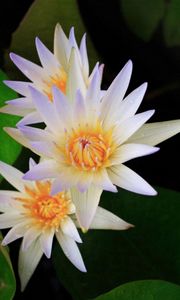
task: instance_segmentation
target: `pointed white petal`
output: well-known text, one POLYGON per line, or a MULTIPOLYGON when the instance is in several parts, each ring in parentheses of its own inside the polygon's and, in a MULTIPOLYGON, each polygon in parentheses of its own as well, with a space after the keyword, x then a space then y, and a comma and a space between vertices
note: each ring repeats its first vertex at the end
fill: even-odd
POLYGON ((52 135, 46 130, 33 127, 27 126, 19 126, 19 129, 26 138, 32 141, 46 141, 48 142, 52 140, 52 135))
POLYGON ((108 116, 112 114, 117 107, 117 106, 122 100, 125 94, 128 87, 132 72, 132 63, 133 62, 129 61, 127 63, 121 71, 114 80, 108 89, 102 101, 102 111, 101 118, 106 124, 106 118, 108 121, 108 116))
POLYGON ((9 165, 5 163, 0 161, 0 174, 13 186, 18 190, 22 192, 24 191, 24 183, 22 178, 24 174, 12 166, 9 165))
POLYGON ((0 214, 0 229, 4 229, 12 227, 20 223, 24 218, 25 217, 22 217, 19 213, 19 212, 12 210, 14 211, 9 211, 6 213, 0 214))
POLYGON ((21 126, 33 124, 39 123, 43 122, 43 119, 42 119, 40 114, 36 111, 32 111, 34 112, 29 113, 17 123, 17 126, 21 126))
POLYGON ((73 239, 77 242, 81 243, 82 241, 80 237, 76 227, 74 223, 73 222, 70 217, 67 216, 66 219, 64 219, 61 223, 61 229, 64 234, 67 235, 73 239))
POLYGON ((18 107, 8 104, 9 105, 6 105, 0 108, 0 113, 4 113, 9 114, 20 116, 24 116, 30 112, 30 110, 28 109, 26 109, 18 107))
POLYGON ((118 110, 118 119, 122 120, 120 121, 122 122, 128 118, 132 117, 135 114, 139 107, 141 103, 147 88, 147 83, 144 83, 129 94, 121 103, 118 110))
POLYGON ((22 194, 20 193, 15 191, 1 190, 0 191, 0 212, 7 212, 11 210, 12 210, 12 203, 13 199, 20 196, 22 194))
POLYGON ((43 78, 45 77, 45 73, 43 69, 39 66, 27 60, 20 56, 13 53, 10 53, 10 57, 16 66, 20 69, 22 73, 24 73, 26 77, 30 79, 32 81, 38 83, 42 83, 43 78))
POLYGON ((76 40, 74 32, 74 28, 73 26, 70 30, 69 37, 69 42, 72 48, 75 48, 76 50, 77 55, 80 65, 82 65, 81 57, 80 55, 78 46, 76 40))
POLYGON ((30 95, 29 90, 29 86, 32 85, 30 82, 16 81, 4 80, 3 82, 9 87, 14 90, 19 94, 23 95, 24 96, 28 96, 30 95))
POLYGON ((48 158, 48 157, 51 158, 53 157, 53 153, 57 150, 56 149, 53 143, 52 142, 44 141, 32 141, 31 143, 30 141, 31 150, 32 148, 33 152, 37 153, 41 156, 44 156, 48 158))
POLYGON ((136 143, 147 144, 152 146, 156 145, 173 136, 180 132, 180 120, 174 120, 170 121, 166 121, 153 123, 149 123, 144 125, 136 132, 129 138, 128 142, 131 143, 136 143))
POLYGON ((85 33, 81 41, 80 46, 80 52, 82 64, 83 70, 85 77, 87 77, 88 79, 89 73, 89 64, 87 52, 86 41, 86 35, 85 33))
POLYGON ((30 158, 29 161, 29 169, 31 169, 37 164, 33 158, 30 158))
POLYGON ((4 129, 4 131, 14 139, 25 147, 29 148, 29 143, 28 141, 23 135, 20 131, 19 129, 7 127, 2 128, 4 129))
POLYGON ((54 41, 54 53, 58 60, 65 70, 66 72, 68 68, 68 64, 71 50, 71 46, 68 39, 65 34, 60 25, 61 24, 57 24, 55 28, 54 41))
POLYGON ((75 99, 74 108, 74 119, 77 125, 77 122, 81 123, 81 122, 85 121, 87 122, 86 112, 86 108, 84 99, 80 90, 77 90, 75 99))
POLYGON ((35 270, 43 254, 43 252, 40 246, 40 244, 38 239, 36 239, 26 251, 22 251, 22 247, 20 248, 18 264, 18 270, 20 278, 21 284, 21 291, 23 291, 35 270))
POLYGON ((78 248, 75 241, 72 238, 65 235, 59 230, 56 234, 57 239, 63 251, 66 256, 72 263, 74 265, 81 271, 84 272, 86 272, 86 270, 82 257, 78 248))
POLYGON ((52 246, 54 234, 54 230, 53 229, 51 230, 46 230, 41 234, 40 239, 42 249, 47 258, 50 258, 52 249, 52 246))
POLYGON ((26 234, 25 232, 24 237, 22 243, 22 251, 27 251, 28 248, 41 233, 41 231, 36 228, 32 227, 28 228, 30 229, 26 229, 26 234))
POLYGON ((123 165, 117 165, 119 166, 114 166, 109 169, 108 172, 109 176, 114 184, 120 187, 128 190, 133 192, 145 195, 157 195, 157 192, 141 177, 136 173, 127 167, 123 165))
POLYGON ((56 131, 57 127, 57 120, 53 104, 49 101, 48 97, 44 95, 37 90, 31 87, 30 86, 30 90, 33 102, 42 119, 45 123, 52 131, 56 131))
POLYGON ((38 54, 42 65, 46 70, 46 72, 50 75, 56 74, 60 66, 56 58, 50 50, 42 43, 38 37, 37 36, 35 41, 38 54))
POLYGON ((79 179, 79 172, 78 172, 73 168, 69 167, 69 168, 61 166, 60 168, 59 166, 59 172, 55 177, 57 178, 53 181, 51 189, 51 195, 54 195, 61 191, 66 190, 67 190, 73 186, 75 186, 77 183, 79 179))
POLYGON ((143 156, 151 154, 156 152, 160 149, 157 147, 153 147, 148 145, 140 144, 135 144, 131 143, 133 144, 124 144, 119 147, 111 158, 111 163, 112 165, 116 164, 120 164, 132 159, 143 156))
POLYGON ((101 92, 100 88, 101 84, 101 78, 100 74, 99 69, 97 69, 93 76, 88 88, 87 93, 86 99, 87 101, 88 106, 91 110, 95 110, 96 108, 98 111, 98 107, 101 97, 101 92))
MULTIPOLYGON (((54 85, 53 89, 52 87, 53 97, 55 109, 57 116, 58 121, 63 123, 65 124, 64 126, 69 123, 69 127, 72 121, 72 109, 69 102, 68 98, 56 87, 54 85)), ((62 124, 61 125, 62 127, 62 124)))
POLYGON ((30 112, 31 112, 34 107, 34 106, 31 100, 29 100, 31 99, 26 97, 22 97, 20 98, 15 99, 7 101, 6 100, 6 104, 13 105, 11 106, 21 109, 25 110, 24 109, 30 112))
POLYGON ((120 145, 122 144, 132 135, 151 117, 154 113, 154 110, 150 110, 142 113, 137 114, 130 118, 126 120, 122 123, 118 124, 114 132, 114 138, 117 144, 120 145))
POLYGON ((57 163, 53 160, 45 160, 36 165, 23 176, 24 179, 27 180, 40 180, 48 178, 52 178, 56 177, 58 172, 58 168, 57 163))
POLYGON ((93 184, 100 188, 101 189, 108 191, 114 192, 118 192, 117 191, 116 185, 115 187, 109 177, 107 172, 106 169, 103 169, 99 171, 96 173, 95 171, 93 178, 93 184))
POLYGON ((93 185, 91 185, 86 192, 80 193, 76 188, 72 188, 71 191, 71 198, 76 208, 76 212, 77 218, 82 229, 84 230, 88 230, 94 216, 96 212, 97 207, 99 203, 101 194, 103 190, 93 185))
POLYGON ((90 229, 99 229, 118 230, 125 230, 130 228, 134 226, 126 222, 125 221, 109 211, 103 208, 98 206, 96 213, 94 217, 90 226, 90 229))
POLYGON ((68 76, 66 91, 67 96, 73 103, 76 95, 76 92, 79 88, 81 92, 83 96, 84 96, 86 92, 86 88, 84 80, 82 73, 81 67, 77 56, 76 49, 74 48, 72 48, 69 65, 68 76))
POLYGON ((25 232, 27 231, 27 227, 26 227, 28 223, 27 219, 26 221, 22 222, 21 223, 16 225, 10 230, 9 231, 4 238, 2 242, 3 247, 4 246, 24 236, 25 232))

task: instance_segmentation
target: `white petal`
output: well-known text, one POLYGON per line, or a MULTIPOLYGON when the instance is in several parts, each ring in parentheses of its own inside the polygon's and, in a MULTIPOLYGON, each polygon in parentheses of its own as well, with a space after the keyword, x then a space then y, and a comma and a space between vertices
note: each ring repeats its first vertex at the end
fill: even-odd
POLYGON ((69 167, 65 167, 61 166, 63 167, 59 167, 59 174, 57 174, 56 179, 53 181, 51 189, 51 195, 54 195, 61 191, 67 190, 73 186, 75 186, 77 183, 79 179, 79 172, 78 172, 73 168, 69 167))
POLYGON ((86 41, 86 35, 85 33, 81 41, 80 46, 80 51, 81 59, 82 63, 83 71, 86 77, 88 78, 89 74, 89 64, 87 52, 86 41))
POLYGON ((54 86, 52 89, 53 95, 54 104, 56 113, 57 114, 57 118, 59 122, 63 122, 65 124, 69 124, 69 127, 72 121, 72 110, 68 99, 58 88, 54 86))
POLYGON ((68 39, 65 34, 60 25, 61 24, 57 24, 55 28, 54 41, 54 53, 58 60, 65 70, 66 71, 67 71, 70 54, 71 50, 71 46, 68 39))
POLYGON ((96 173, 95 171, 93 178, 93 184, 100 188, 101 189, 108 191, 115 192, 117 192, 117 189, 113 184, 110 179, 106 170, 107 169, 103 169, 99 171, 96 173))
POLYGON ((27 220, 23 222, 20 222, 22 223, 16 225, 10 230, 9 231, 4 238, 2 242, 3 247, 4 246, 24 236, 25 232, 26 232, 27 228, 28 221, 27 220))
POLYGON ((76 40, 74 32, 74 27, 71 27, 69 35, 69 42, 72 48, 75 48, 76 50, 77 55, 80 65, 82 65, 81 57, 80 55, 78 46, 76 40))
POLYGON ((17 126, 22 126, 26 125, 39 123, 43 122, 43 119, 42 119, 40 114, 38 113, 40 112, 34 111, 30 113, 29 113, 17 123, 17 126))
POLYGON ((52 75, 59 71, 58 70, 60 66, 56 58, 50 50, 42 43, 38 37, 37 36, 35 41, 38 54, 42 65, 46 70, 49 75, 52 75))
POLYGON ((144 83, 129 94, 121 103, 118 110, 118 119, 122 120, 120 121, 122 122, 128 118, 133 116, 135 114, 139 107, 141 103, 147 88, 147 83, 144 83))
POLYGON ((112 114, 117 107, 117 106, 122 100, 125 94, 128 87, 132 72, 132 63, 133 62, 129 61, 127 63, 121 71, 114 80, 108 89, 102 101, 102 111, 101 118, 104 122, 105 125, 106 120, 106 118, 108 123, 108 116, 112 114))
POLYGON ((70 217, 67 216, 66 219, 64 219, 61 223, 61 229, 64 234, 67 235, 73 239, 77 242, 81 243, 82 241, 80 237, 76 227, 74 223, 73 222, 70 217))
POLYGON ((23 135, 20 131, 19 129, 8 127, 4 127, 4 129, 3 127, 4 131, 14 139, 25 147, 29 148, 30 146, 29 147, 29 142, 23 135))
POLYGON ((79 250, 77 246, 75 241, 72 238, 65 235, 59 230, 56 234, 57 239, 63 251, 66 256, 72 263, 74 265, 81 271, 84 272, 86 272, 86 268, 85 267, 79 250))
POLYGON ((99 229, 118 230, 125 230, 130 228, 134 226, 126 222, 125 221, 109 211, 103 208, 98 206, 96 213, 94 217, 90 226, 90 229, 99 229))
POLYGON ((40 180, 48 178, 52 178, 56 177, 58 170, 57 163, 53 160, 44 160, 35 166, 24 175, 23 178, 26 180, 40 180))
POLYGON ((91 185, 86 192, 81 193, 76 188, 72 188, 71 191, 71 198, 76 208, 76 212, 77 218, 81 227, 84 231, 88 230, 94 216, 96 212, 97 207, 99 203, 101 194, 103 190, 93 185, 91 185))
POLYGON ((114 138, 117 144, 119 144, 119 145, 123 143, 133 134, 151 117, 154 114, 154 110, 150 110, 142 113, 137 114, 121 123, 115 128, 114 134, 114 138))
POLYGON ((180 132, 180 120, 173 120, 171 121, 166 121, 153 123, 149 123, 144 125, 136 132, 129 138, 128 142, 131 143, 131 142, 136 143, 147 144, 152 146, 156 145, 173 136, 180 132))
POLYGON ((51 230, 45 230, 41 235, 40 240, 43 251, 48 259, 49 257, 50 259, 52 248, 52 246, 54 234, 54 230, 53 229, 51 230))
POLYGON ((79 88, 81 92, 83 96, 84 96, 86 92, 86 88, 84 80, 82 73, 81 67, 77 56, 76 49, 72 48, 69 65, 67 85, 66 88, 66 93, 68 98, 69 98, 73 103, 76 95, 76 92, 79 88))
POLYGON ((143 156, 151 154, 156 152, 160 149, 157 147, 152 147, 148 145, 140 144, 135 144, 131 143, 133 144, 124 144, 119 147, 111 158, 110 158, 112 166, 114 164, 120 164, 132 159, 143 156))
POLYGON ((39 66, 27 60, 20 56, 13 53, 10 53, 10 57, 14 63, 25 75, 28 78, 32 81, 36 82, 37 83, 42 83, 43 78, 45 77, 45 73, 43 69, 39 66))
POLYGON ((30 142, 31 150, 32 148, 33 152, 38 153, 38 155, 43 156, 49 157, 49 158, 53 157, 53 153, 57 150, 56 149, 53 143, 52 142, 42 141, 32 141, 34 142, 30 142))
POLYGON ((42 119, 45 123, 52 131, 56 131, 57 129, 57 120, 53 104, 49 101, 48 97, 44 95, 37 90, 31 87, 30 86, 30 90, 34 104, 42 119))
POLYGON ((25 217, 21 217, 23 216, 18 213, 20 212, 14 211, 9 211, 6 213, 0 214, 0 229, 4 229, 12 227, 20 223, 24 218, 25 217))
POLYGON ((31 226, 28 230, 27 229, 23 239, 22 244, 22 251, 27 251, 28 248, 41 233, 41 231, 36 228, 32 227, 31 226))
POLYGON ((84 122, 83 121, 87 122, 86 112, 86 108, 84 99, 80 90, 77 90, 76 97, 75 96, 74 111, 74 120, 76 123, 77 125, 77 122, 80 123, 84 122))
POLYGON ((0 174, 13 186, 18 190, 22 192, 24 191, 24 182, 22 178, 24 174, 12 166, 9 165, 5 163, 0 161, 0 174))
POLYGON ((29 90, 29 86, 32 85, 30 82, 16 81, 4 80, 3 82, 9 87, 14 90, 19 94, 23 95, 24 96, 29 96, 30 94, 29 90))
POLYGON ((108 172, 109 176, 114 184, 120 187, 128 190, 133 192, 145 195, 157 195, 157 192, 141 177, 136 173, 127 167, 123 165, 117 165, 119 166, 114 166, 109 169, 108 172))
POLYGON ((30 158, 29 161, 29 169, 31 169, 37 164, 34 159, 30 158))
POLYGON ((0 191, 0 212, 9 212, 7 211, 12 210, 12 202, 14 198, 18 198, 21 194, 21 193, 15 191, 1 190, 0 191))
POLYGON ((52 135, 46 130, 33 127, 27 126, 19 126, 19 128, 23 135, 28 139, 32 141, 51 141, 52 139, 52 135))
POLYGON ((9 105, 6 105, 0 108, 0 112, 3 113, 15 115, 20 116, 24 116, 30 112, 30 110, 25 108, 26 109, 18 107, 8 104, 9 105))
POLYGON ((31 99, 26 97, 22 97, 20 98, 15 99, 7 101, 6 100, 6 104, 12 105, 12 106, 20 109, 22 108, 23 110, 26 109, 31 112, 31 111, 34 107, 34 106, 31 100, 29 100, 31 99))
POLYGON ((100 73, 98 68, 97 70, 92 78, 87 91, 87 95, 86 98, 88 103, 87 103, 89 108, 94 110, 97 109, 98 111, 98 106, 100 101, 101 93, 100 87, 101 85, 101 78, 100 73))
POLYGON ((28 251, 22 251, 22 247, 20 248, 18 264, 18 270, 20 278, 21 284, 21 290, 23 291, 35 270, 43 254, 40 244, 38 239, 36 239, 27 250, 28 251))

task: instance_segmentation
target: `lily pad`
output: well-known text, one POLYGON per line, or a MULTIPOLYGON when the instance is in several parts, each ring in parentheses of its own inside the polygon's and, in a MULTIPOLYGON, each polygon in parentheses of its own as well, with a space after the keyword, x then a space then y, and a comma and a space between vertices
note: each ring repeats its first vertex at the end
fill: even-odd
MULTIPOLYGON (((14 127, 19 120, 19 117, 10 115, 8 114, 4 114, 0 113, 0 139, 1 143, 0 150, 0 160, 1 160, 7 163, 12 164, 16 160, 20 153, 22 147, 6 133, 4 132, 3 127, 14 127)), ((5 85, 2 80, 8 79, 7 78, 6 74, 2 71, 0 69, 0 107, 2 107, 5 103, 5 101, 17 98, 18 97, 16 93, 5 85)), ((0 177, 1 181, 2 177, 0 177)))
MULTIPOLYGON (((16 283, 15 278, 11 263, 8 252, 8 248, 6 247, 1 246, 1 243, 0 246, 0 299, 5 300, 9 300, 13 299, 14 293, 15 295, 16 283)), ((2 239, 2 236, 0 233, 0 243, 2 239)))
POLYGON ((115 300, 119 299, 126 300, 161 300, 159 299, 168 300, 176 300, 180 299, 180 286, 165 281, 155 280, 146 280, 144 281, 138 281, 132 282, 122 285, 115 289, 107 293, 96 298, 95 300, 115 300))
POLYGON ((102 197, 101 206, 105 207, 127 221, 135 225, 135 227, 127 231, 111 231, 91 230, 86 234, 82 236, 83 243, 80 248, 88 273, 81 273, 66 259, 58 245, 54 248, 53 258, 59 279, 71 294, 74 299, 83 300, 96 297, 118 286, 131 281, 151 279, 155 279, 168 281, 180 284, 180 221, 179 217, 180 205, 180 193, 162 188, 158 188, 159 195, 155 197, 147 197, 134 194, 126 191, 120 190, 118 194, 105 192, 102 197))
MULTIPOLYGON (((35 62, 38 62, 38 56, 35 47, 35 37, 38 36, 51 51, 53 47, 53 40, 55 25, 59 22, 67 35, 69 34, 69 30, 73 25, 75 28, 75 33, 78 43, 86 31, 86 30, 82 21, 81 17, 76 0, 36 0, 32 5, 18 28, 14 33, 12 39, 12 43, 10 49, 10 51, 20 55, 35 62)), ((90 40, 89 35, 87 38, 88 50, 90 65, 93 67, 97 60, 97 54, 90 40)), ((20 73, 10 60, 7 56, 7 61, 6 69, 9 75, 13 78, 20 78, 20 73)))

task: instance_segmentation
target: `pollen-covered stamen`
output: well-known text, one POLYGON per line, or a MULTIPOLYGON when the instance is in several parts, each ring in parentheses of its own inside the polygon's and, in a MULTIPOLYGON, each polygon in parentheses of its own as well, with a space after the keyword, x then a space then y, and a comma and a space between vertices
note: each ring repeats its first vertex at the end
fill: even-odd
POLYGON ((20 199, 25 209, 25 213, 33 219, 33 223, 40 227, 45 229, 50 228, 54 228, 56 231, 59 228, 61 221, 65 219, 67 215, 72 213, 72 203, 67 192, 61 192, 53 196, 50 195, 51 182, 47 181, 45 182, 36 182, 36 187, 33 189, 26 186, 25 188, 27 196, 27 198, 20 199))
POLYGON ((61 68, 58 73, 52 76, 50 76, 50 79, 44 81, 45 85, 44 92, 48 97, 50 101, 53 101, 52 91, 52 87, 55 86, 58 88, 65 94, 66 90, 67 76, 66 72, 61 68))
POLYGON ((114 143, 112 141, 112 129, 107 132, 103 132, 100 124, 98 123, 96 127, 92 129, 90 127, 86 126, 82 128, 79 126, 77 130, 72 129, 72 135, 68 136, 65 148, 66 155, 68 159, 68 161, 71 165, 83 170, 89 170, 93 171, 103 166, 107 166, 109 162, 109 158, 113 151, 115 147, 114 143))

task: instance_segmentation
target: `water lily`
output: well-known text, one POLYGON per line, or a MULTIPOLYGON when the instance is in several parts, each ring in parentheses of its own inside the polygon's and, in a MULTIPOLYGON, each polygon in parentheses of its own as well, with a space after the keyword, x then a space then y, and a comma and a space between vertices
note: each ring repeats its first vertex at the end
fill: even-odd
POLYGON ((56 87, 53 88, 53 103, 49 102, 47 97, 33 88, 30 88, 34 104, 46 126, 45 130, 27 126, 23 126, 18 129, 7 128, 6 131, 13 137, 24 145, 43 157, 46 158, 25 174, 24 179, 33 180, 41 180, 47 178, 55 178, 51 190, 52 195, 64 190, 70 189, 72 200, 76 207, 76 212, 77 218, 83 230, 87 230, 90 226, 95 214, 103 190, 117 192, 116 186, 138 193, 148 195, 156 195, 156 192, 142 177, 123 164, 129 160, 156 152, 159 148, 153 146, 159 143, 180 131, 180 120, 148 124, 144 124, 153 115, 154 110, 136 114, 147 87, 146 83, 143 84, 124 98, 130 80, 132 69, 132 62, 129 61, 115 79, 102 98, 100 87, 101 81, 99 70, 96 71, 88 88, 87 93, 84 97, 79 89, 74 100, 75 101, 70 103, 66 96, 56 87))
MULTIPOLYGON (((71 195, 69 191, 62 191, 52 196, 50 193, 52 182, 49 180, 29 182, 22 179, 24 174, 15 168, 5 163, 0 162, 0 172, 4 177, 17 191, 9 190, 0 190, 0 219, 0 229, 11 228, 2 241, 2 245, 6 245, 19 238, 23 238, 20 249, 18 267, 22 291, 25 288, 44 252, 48 259, 51 255, 53 237, 56 236, 60 246, 67 257, 81 272, 87 272, 80 253, 76 243, 82 242, 76 226, 79 227, 78 223, 75 217, 75 207, 71 199, 71 195)), ((122 230, 127 229, 132 226, 110 212, 100 207, 99 206, 91 226, 92 229, 105 229, 122 230)), ((30 169, 37 164, 30 158, 30 169)))
POLYGON ((52 92, 52 88, 54 85, 64 93, 68 95, 68 98, 73 98, 76 90, 80 88, 82 93, 85 93, 93 74, 98 67, 97 63, 91 75, 89 77, 89 65, 86 46, 86 35, 83 36, 80 44, 80 48, 78 48, 74 33, 74 28, 71 28, 69 38, 67 38, 64 32, 59 24, 56 25, 54 37, 54 54, 41 42, 39 38, 36 38, 36 47, 42 67, 14 53, 10 53, 10 57, 14 63, 31 82, 15 81, 4 80, 5 84, 23 96, 23 97, 13 100, 7 101, 5 106, 0 109, 1 112, 18 115, 25 117, 19 122, 22 124, 28 124, 35 123, 40 121, 40 116, 36 111, 28 87, 33 86, 43 93, 48 96, 49 101, 53 101, 52 92))

